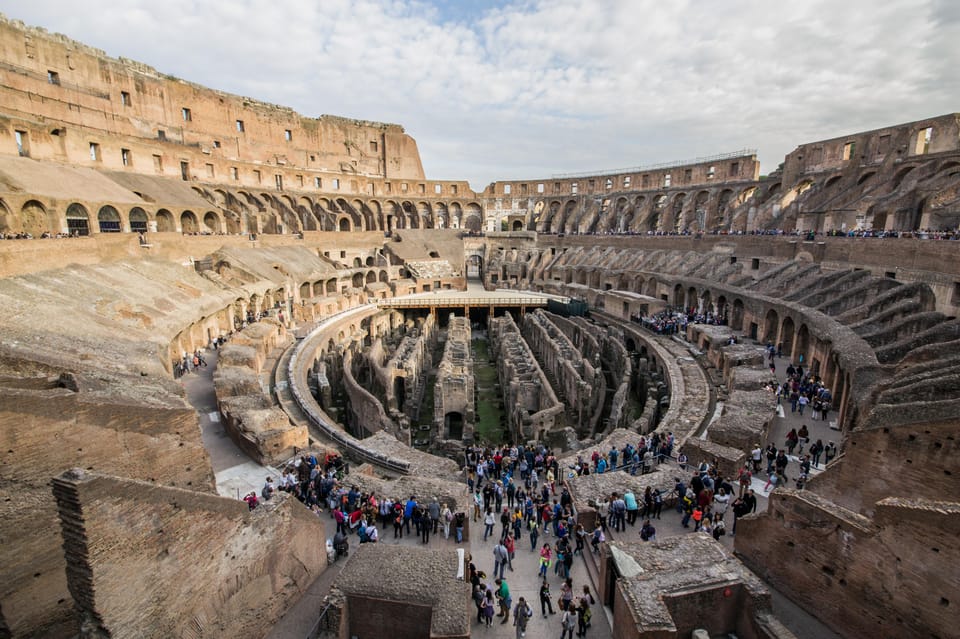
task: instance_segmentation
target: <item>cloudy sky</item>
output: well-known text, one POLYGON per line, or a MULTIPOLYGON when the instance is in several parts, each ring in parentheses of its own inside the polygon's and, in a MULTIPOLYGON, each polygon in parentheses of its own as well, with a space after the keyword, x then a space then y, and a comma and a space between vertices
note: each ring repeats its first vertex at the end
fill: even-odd
POLYGON ((136 59, 165 72, 215 88, 289 106, 308 116, 328 114, 400 123, 417 139, 428 178, 469 180, 477 191, 494 179, 521 179, 688 159, 747 148, 758 148, 763 171, 772 171, 797 144, 960 110, 960 2, 953 0, 814 0, 783 2, 764 0, 501 0, 490 2, 431 0, 0 0, 0 12, 106 50, 109 55, 136 59))

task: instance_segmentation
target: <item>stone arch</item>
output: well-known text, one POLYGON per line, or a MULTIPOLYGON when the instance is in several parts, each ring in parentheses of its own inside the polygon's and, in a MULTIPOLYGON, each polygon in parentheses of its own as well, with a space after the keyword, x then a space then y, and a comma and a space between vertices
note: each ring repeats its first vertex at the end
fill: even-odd
POLYGON ((780 330, 778 346, 782 346, 783 353, 789 354, 793 353, 794 339, 796 331, 796 326, 793 318, 789 316, 784 316, 780 330))
POLYGON ((29 200, 21 207, 19 224, 16 224, 16 230, 26 233, 38 238, 46 231, 50 230, 47 211, 44 205, 38 200, 29 200))
POLYGON ((376 271, 372 270, 367 272, 366 277, 366 283, 369 284, 376 283, 377 279, 376 271))
POLYGON ((701 190, 695 195, 693 204, 694 220, 694 227, 697 231, 704 232, 710 229, 710 208, 709 204, 710 194, 708 190, 701 190))
POLYGON ((384 204, 383 210, 384 224, 383 230, 389 232, 396 229, 404 228, 402 210, 398 203, 392 200, 387 200, 384 204))
POLYGON ((156 215, 157 227, 157 232, 176 232, 176 227, 173 215, 169 210, 162 208, 158 210, 156 215))
POLYGON ((222 232, 222 226, 220 218, 214 211, 207 211, 205 214, 203 219, 204 227, 212 233, 218 233, 222 232))
POLYGON ((537 230, 546 233, 555 232, 554 229, 555 220, 561 208, 561 202, 554 200, 547 205, 547 212, 540 223, 538 225, 537 230))
POLYGON ((667 226, 671 231, 679 233, 686 229, 686 223, 684 219, 683 210, 686 203, 687 194, 683 192, 677 192, 671 199, 671 205, 668 213, 669 217, 669 222, 667 226))
POLYGON ((836 175, 829 178, 824 182, 823 187, 824 190, 829 189, 839 184, 843 178, 843 175, 836 175))
POLYGON ((140 207, 133 207, 129 212, 128 216, 130 231, 135 233, 148 232, 149 220, 146 211, 140 207))
POLYGON ((482 231, 482 210, 479 204, 472 202, 467 204, 464 211, 465 219, 464 217, 463 227, 472 232, 478 232, 482 231))
POLYGON ((462 203, 453 200, 449 205, 449 211, 451 226, 451 228, 462 228, 464 221, 462 203))
POLYGON ((736 331, 743 331, 744 315, 744 302, 738 298, 733 301, 733 310, 729 322, 731 328, 736 331))
POLYGON ((782 186, 781 182, 777 181, 768 186, 764 191, 763 196, 760 203, 764 203, 774 196, 780 191, 782 186))
POLYGON ((337 230, 341 232, 348 232, 352 231, 352 227, 350 217, 343 215, 338 217, 338 223, 337 230))
POLYGON ((779 329, 779 315, 775 309, 769 309, 765 315, 762 341, 765 343, 773 343, 777 338, 777 332, 779 329))
POLYGON ((181 231, 184 233, 195 233, 199 232, 199 224, 196 216, 191 210, 186 210, 181 213, 180 220, 181 231))
POLYGON ((434 217, 435 228, 439 229, 450 228, 449 214, 446 206, 443 202, 439 202, 434 205, 435 213, 434 217))
POLYGON ((698 301, 699 299, 697 289, 692 286, 687 288, 686 296, 684 303, 685 308, 692 308, 697 311, 698 301))
POLYGON ((337 278, 329 278, 326 283, 326 294, 334 294, 338 292, 338 282, 337 278))
POLYGON ((720 227, 724 226, 729 223, 728 217, 729 209, 734 196, 734 189, 726 188, 720 191, 716 199, 716 208, 714 214, 708 219, 707 226, 708 230, 716 230, 720 227))
POLYGON ((19 222, 17 219, 12 213, 6 202, 0 197, 0 233, 6 233, 18 230, 19 222))
POLYGON ((417 229, 421 228, 420 223, 419 215, 417 210, 413 203, 409 201, 405 201, 401 203, 403 217, 406 223, 405 228, 417 229))
POLYGON ((802 363, 805 367, 809 367, 810 339, 810 332, 806 324, 801 324, 796 334, 796 344, 794 345, 793 352, 798 363, 802 363))
POLYGON ((389 282, 389 276, 387 271, 382 269, 379 273, 379 281, 385 283, 389 282))
POLYGON ((71 203, 66 210, 67 231, 72 235, 86 236, 90 234, 89 228, 90 220, 87 210, 84 206, 78 203, 71 203))
POLYGON ((363 288, 365 282, 364 273, 358 272, 353 274, 352 279, 352 286, 358 289, 363 288))
POLYGON ((657 297, 659 288, 659 284, 656 278, 652 277, 644 284, 644 294, 650 297, 657 297))
POLYGON ((555 233, 565 233, 570 226, 571 228, 575 221, 575 214, 577 206, 577 201, 574 199, 566 201, 563 205, 563 211, 560 217, 559 223, 555 228, 555 233))
POLYGON ((654 197, 652 204, 651 212, 648 218, 647 225, 647 230, 653 232, 658 232, 661 226, 663 210, 666 204, 667 198, 666 194, 661 194, 654 197))
POLYGON ((116 208, 110 205, 104 205, 99 210, 97 215, 99 232, 104 233, 118 233, 122 231, 122 222, 119 213, 116 208))
POLYGON ((416 205, 418 219, 419 219, 421 228, 427 229, 434 227, 434 221, 432 209, 429 203, 420 200, 416 205))
POLYGON ((685 308, 684 290, 683 285, 678 283, 674 286, 673 293, 673 306, 680 308, 685 308))
POLYGON ((857 181, 857 185, 862 185, 877 175, 877 171, 868 171, 861 176, 857 181))

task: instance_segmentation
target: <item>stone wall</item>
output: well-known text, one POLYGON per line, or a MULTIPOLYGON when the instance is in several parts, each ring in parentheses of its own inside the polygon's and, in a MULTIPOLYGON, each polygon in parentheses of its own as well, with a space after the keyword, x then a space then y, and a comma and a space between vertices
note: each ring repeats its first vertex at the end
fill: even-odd
POLYGON ((220 349, 217 368, 213 376, 218 405, 226 433, 250 457, 265 465, 280 463, 308 445, 308 432, 305 426, 292 424, 287 416, 261 384, 260 375, 273 372, 262 370, 267 358, 290 341, 285 327, 273 318, 267 318, 249 326, 235 335, 231 341, 220 349))
POLYGON ((63 533, 63 546, 67 559, 67 580, 73 600, 84 622, 80 637, 132 636, 161 638, 205 635, 226 636, 262 636, 326 567, 322 525, 310 511, 285 494, 251 512, 242 501, 74 470, 57 477, 53 484, 63 533))
POLYGON ((469 317, 456 317, 451 315, 449 319, 443 356, 439 365, 434 392, 434 425, 439 439, 458 440, 465 442, 473 442, 476 417, 475 410, 475 383, 471 345, 471 333, 469 317), (455 426, 448 417, 452 412, 460 416, 460 432, 451 431, 451 426, 455 426))
POLYGON ((191 490, 214 492, 214 479, 207 453, 202 445, 195 411, 184 404, 178 407, 131 403, 58 387, 57 378, 28 381, 22 379, 0 389, 0 443, 6 454, 0 473, 0 545, 0 603, 7 624, 15 637, 63 637, 77 632, 77 622, 67 589, 59 528, 56 521, 56 505, 49 491, 49 478, 77 465, 98 472, 112 473, 191 490))
POLYGON ((809 491, 778 489, 770 495, 766 513, 741 519, 737 525, 736 550, 745 563, 778 589, 846 637, 883 636, 917 636, 946 637, 955 634, 955 616, 951 615, 960 583, 955 567, 960 559, 960 551, 954 541, 960 533, 960 509, 957 504, 913 498, 889 498, 878 502, 873 521, 809 491))
POLYGON ((529 347, 523 339, 511 315, 489 319, 489 328, 491 352, 497 362, 498 374, 504 398, 504 405, 512 407, 507 415, 508 430, 515 441, 544 440, 550 432, 565 425, 562 418, 564 406, 557 398, 555 392, 529 347))
POLYGON ((594 357, 586 359, 552 320, 553 315, 539 309, 525 315, 523 322, 523 336, 541 367, 556 383, 556 390, 571 413, 577 416, 576 422, 572 424, 580 437, 591 436, 596 430, 601 416, 606 390, 606 382, 601 369, 598 349, 594 347, 594 357))

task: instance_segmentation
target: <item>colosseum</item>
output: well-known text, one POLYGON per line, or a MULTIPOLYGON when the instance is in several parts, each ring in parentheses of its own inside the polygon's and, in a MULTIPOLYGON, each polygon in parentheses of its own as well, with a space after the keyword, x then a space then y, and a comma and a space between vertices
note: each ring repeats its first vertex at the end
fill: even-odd
MULTIPOLYGON (((560 499, 588 538, 610 522, 602 541, 575 556, 571 576, 597 593, 591 637, 955 637, 960 615, 960 503, 956 502, 960 391, 960 113, 798 144, 775 171, 762 175, 755 150, 620 171, 496 181, 475 192, 467 181, 427 179, 415 140, 400 125, 299 112, 205 87, 2 17, 0 77, 0 386, 0 637, 400 637, 467 637, 478 627, 471 592, 472 566, 492 575, 494 544, 473 512, 478 466, 513 496, 539 469, 545 501, 560 499), (760 506, 725 516, 727 536, 689 532, 675 482, 702 483, 708 475, 739 494, 753 489, 760 506), (415 497, 435 526, 440 503, 452 514, 421 541, 385 514, 376 544, 358 544, 365 511, 336 510, 342 503, 415 497), (606 499, 615 492, 640 499, 641 520, 617 527, 606 499), (659 491, 655 541, 637 536, 650 489, 659 491), (346 560, 326 548, 343 514, 351 546, 346 560), (766 445, 789 449, 784 473, 767 472, 766 445)), ((535 546, 518 520, 512 589, 539 611, 535 546)), ((530 637, 557 636, 560 620, 545 613, 529 619, 530 637)), ((562 595, 559 577, 551 571, 552 596, 562 595)), ((545 523, 540 541, 556 542, 545 523)))

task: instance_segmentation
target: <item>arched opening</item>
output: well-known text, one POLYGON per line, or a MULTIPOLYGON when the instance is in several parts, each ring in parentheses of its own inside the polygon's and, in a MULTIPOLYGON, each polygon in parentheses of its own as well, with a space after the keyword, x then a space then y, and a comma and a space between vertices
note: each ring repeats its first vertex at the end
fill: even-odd
POLYGON ((171 212, 165 209, 159 209, 156 215, 157 225, 157 232, 173 232, 176 230, 173 216, 171 212))
POLYGON ((219 216, 215 213, 209 210, 204 216, 204 225, 209 232, 214 233, 220 233, 222 229, 219 216))
POLYGON ((46 231, 50 230, 47 219, 47 213, 43 204, 36 200, 30 200, 23 205, 21 210, 19 230, 34 237, 40 237, 46 231))
POLYGON ((444 419, 444 431, 446 439, 459 440, 463 437, 464 418, 462 413, 454 411, 445 414, 444 419))
POLYGON ((482 211, 479 205, 475 203, 471 203, 466 206, 465 214, 466 218, 464 222, 464 225, 466 229, 472 232, 480 232, 482 229, 482 211))
POLYGON ((366 276, 366 283, 369 284, 375 283, 377 280, 375 271, 369 271, 366 276))
POLYGON ((627 337, 625 341, 625 347, 628 352, 634 352, 637 350, 635 340, 631 337, 627 337))
POLYGON ((365 266, 370 267, 374 266, 375 261, 373 256, 368 256, 365 260, 364 262, 365 266))
POLYGON ((523 229, 523 222, 520 220, 514 220, 513 224, 512 225, 512 231, 522 231, 523 229))
POLYGON ((148 231, 148 217, 145 211, 139 207, 135 207, 130 210, 129 215, 130 230, 134 233, 144 233, 148 231))
POLYGON ((683 308, 685 305, 684 294, 684 290, 682 284, 676 284, 673 291, 673 305, 679 308, 683 308))
POLYGON ((389 282, 389 277, 387 271, 382 269, 379 273, 379 281, 385 283, 389 282))
POLYGON ((301 285, 300 290, 300 296, 301 300, 309 299, 312 295, 312 287, 310 282, 306 282, 301 285))
POLYGON ((770 309, 765 316, 764 325, 764 329, 762 341, 766 343, 772 343, 776 340, 779 327, 779 318, 778 314, 774 309, 770 309))
POLYGON ((365 280, 363 273, 355 273, 352 277, 352 284, 354 288, 363 288, 365 280))
POLYGON ((733 304, 733 312, 729 324, 732 329, 736 331, 743 331, 744 311, 744 305, 741 299, 736 299, 733 304))
POLYGON ((347 232, 351 231, 351 224, 349 219, 343 216, 338 223, 338 230, 342 232, 347 232))
POLYGON ((192 211, 186 210, 181 215, 180 220, 182 233, 187 234, 194 234, 199 232, 199 227, 197 217, 192 211))
POLYGON ((117 233, 121 232, 121 221, 118 211, 113 207, 109 205, 102 206, 98 213, 98 225, 101 233, 117 233))
POLYGON ((0 233, 5 233, 16 230, 17 221, 4 201, 0 198, 0 233))
POLYGON ((796 331, 795 323, 791 317, 788 316, 784 318, 780 333, 780 342, 778 345, 781 349, 783 353, 789 357, 793 351, 794 336, 796 331))
POLYGON ((326 283, 326 294, 333 294, 337 293, 337 278, 331 278, 326 283))
POLYGON ((406 396, 405 389, 405 378, 398 376, 394 378, 394 396, 397 406, 397 410, 402 412, 404 408, 406 396))
POLYGON ((809 349, 810 335, 806 324, 802 324, 797 332, 795 349, 796 361, 808 368, 810 367, 809 349))
POLYGON ((356 268, 361 268, 363 265, 361 258, 359 256, 354 258, 353 263, 353 267, 356 268))
POLYGON ((89 216, 85 207, 78 203, 73 203, 68 206, 66 213, 67 230, 70 235, 79 236, 89 236, 89 216))

